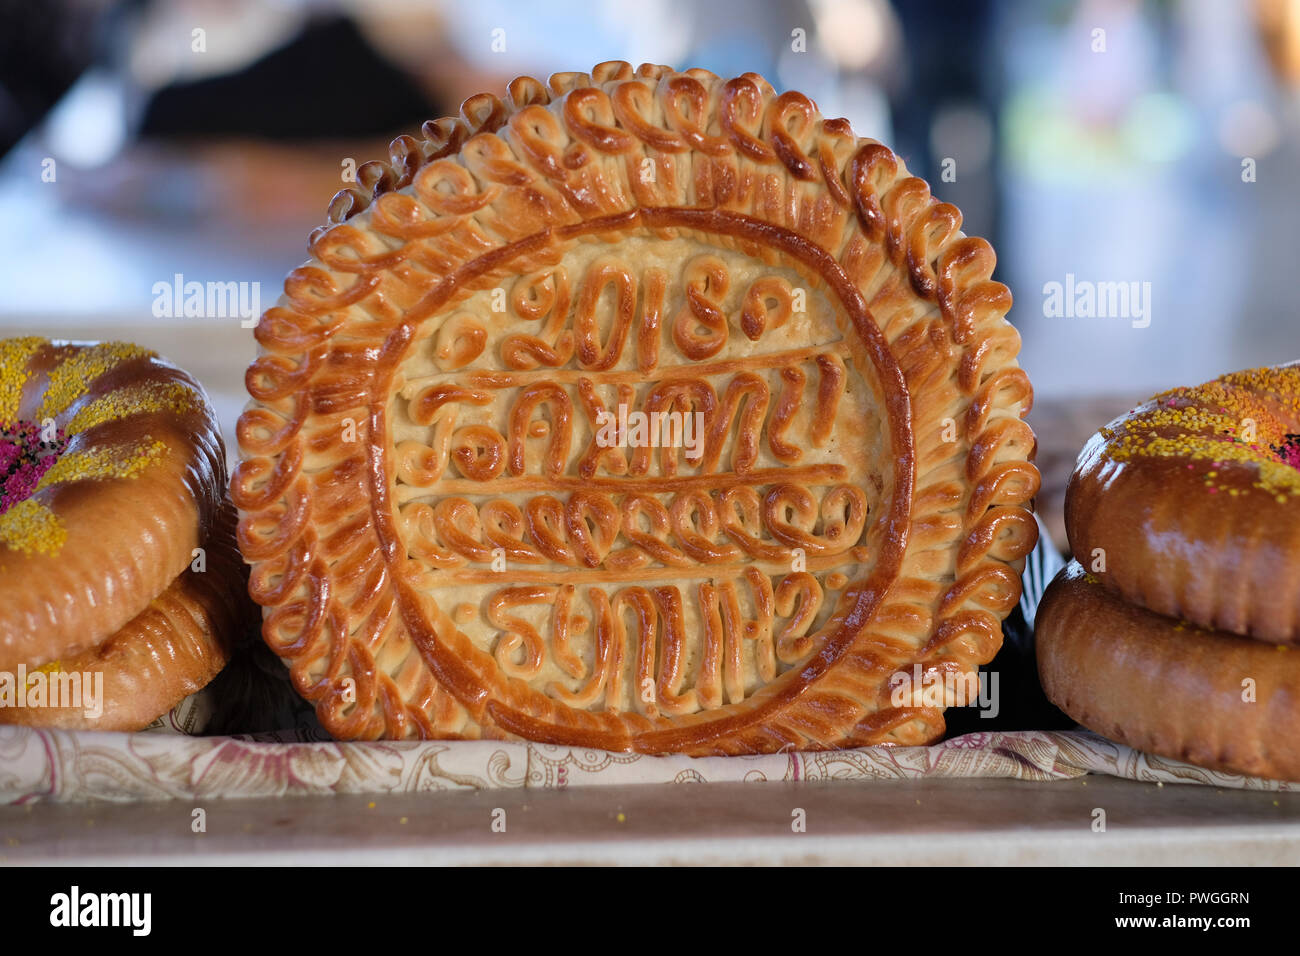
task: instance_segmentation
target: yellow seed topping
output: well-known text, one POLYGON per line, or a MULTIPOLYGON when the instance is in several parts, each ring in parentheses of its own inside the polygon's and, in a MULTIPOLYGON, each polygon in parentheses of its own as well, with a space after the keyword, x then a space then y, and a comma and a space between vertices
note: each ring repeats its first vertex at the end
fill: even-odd
POLYGON ((1284 503, 1288 496, 1300 496, 1300 471, 1291 434, 1300 420, 1300 368, 1265 368, 1236 373, 1197 387, 1174 389, 1160 394, 1119 427, 1101 430, 1110 456, 1120 462, 1136 457, 1180 458, 1212 466, 1203 474, 1209 494, 1225 491, 1237 496, 1238 490, 1224 487, 1221 476, 1226 466, 1233 464, 1251 466, 1253 487, 1264 491, 1284 503), (1279 420, 1279 413, 1290 422, 1279 420))
POLYGON ((76 350, 64 361, 51 370, 43 402, 37 414, 37 419, 56 416, 66 409, 87 390, 89 383, 116 366, 131 359, 155 355, 151 351, 140 346, 118 342, 108 342, 93 345, 76 350))
POLYGON ((32 355, 47 340, 34 336, 0 340, 0 423, 15 423, 19 416, 19 408, 24 385, 29 375, 27 367, 32 355))
POLYGON ((34 552, 49 555, 56 555, 66 541, 67 533, 62 523, 54 513, 34 499, 29 498, 16 504, 0 515, 0 542, 15 550, 29 554, 34 552))
POLYGON ((1300 369, 1293 367, 1263 367, 1225 375, 1221 380, 1226 387, 1267 394, 1269 398, 1283 408, 1293 419, 1300 418, 1300 393, 1297 389, 1297 382, 1300 377, 1300 369))
POLYGON ((161 458, 167 447, 160 441, 152 441, 146 436, 144 440, 126 449, 118 449, 99 447, 77 452, 65 452, 41 479, 36 487, 37 491, 58 483, 65 482, 136 477, 150 465, 161 458))
POLYGON ((81 409, 73 416, 66 429, 67 435, 72 436, 109 421, 115 421, 132 415, 162 411, 169 411, 183 415, 195 409, 198 403, 198 395, 194 390, 181 383, 152 383, 119 389, 93 401, 81 409))

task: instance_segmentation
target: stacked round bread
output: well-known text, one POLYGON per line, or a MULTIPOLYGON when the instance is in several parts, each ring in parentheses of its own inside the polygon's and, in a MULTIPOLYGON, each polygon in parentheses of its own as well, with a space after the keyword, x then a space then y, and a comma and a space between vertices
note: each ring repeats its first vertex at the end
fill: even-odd
POLYGON ((144 348, 124 343, 60 343, 31 337, 0 341, 0 655, 0 723, 108 730, 138 730, 210 681, 226 663, 231 647, 252 625, 244 567, 234 542, 235 515, 225 496, 225 456, 213 412, 201 387, 187 374, 144 348))
POLYGON ((1040 605, 1036 625, 1040 677, 1048 697, 1079 723, 1136 748, 1211 768, 1269 777, 1300 780, 1300 619, 1300 363, 1229 374, 1203 385, 1164 392, 1103 428, 1084 448, 1066 494, 1066 524, 1074 559, 1053 582, 1040 605))

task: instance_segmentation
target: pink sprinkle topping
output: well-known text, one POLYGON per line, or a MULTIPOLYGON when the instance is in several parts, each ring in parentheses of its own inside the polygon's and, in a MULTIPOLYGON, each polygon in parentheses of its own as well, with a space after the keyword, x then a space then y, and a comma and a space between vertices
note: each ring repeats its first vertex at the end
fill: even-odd
POLYGON ((1279 449, 1279 457, 1283 463, 1300 470, 1300 442, 1288 442, 1279 449))
POLYGON ((30 496, 43 476, 53 465, 67 445, 66 437, 62 429, 57 429, 51 434, 46 434, 38 423, 21 421, 14 424, 0 424, 0 515, 30 496))

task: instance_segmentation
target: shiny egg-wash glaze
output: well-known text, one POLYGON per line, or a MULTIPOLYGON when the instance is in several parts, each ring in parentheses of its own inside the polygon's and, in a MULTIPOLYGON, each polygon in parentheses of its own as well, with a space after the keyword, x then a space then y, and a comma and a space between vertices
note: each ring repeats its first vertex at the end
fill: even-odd
POLYGON ((0 709, 0 722, 101 730, 139 730, 212 679, 226 663, 233 644, 248 633, 254 608, 245 592, 246 573, 234 544, 235 512, 225 497, 225 454, 212 410, 201 387, 188 374, 146 349, 127 343, 70 343, 27 337, 0 341, 0 424, 33 423, 61 437, 52 462, 24 500, 11 502, 0 518, 0 673, 41 670, 52 682, 56 675, 102 674, 102 715, 87 717, 82 706, 6 706, 0 709), (205 550, 204 570, 191 569, 197 547, 205 550))
POLYGON ((1083 726, 1139 750, 1219 770, 1276 779, 1300 780, 1300 654, 1221 630, 1209 630, 1132 605, 1072 561, 1049 586, 1040 605, 1035 636, 1040 677, 1047 697, 1083 726))
MULTIPOLYGON (((944 732, 941 709, 890 706, 888 677, 919 662, 926 672, 967 673, 997 653, 1001 619, 1018 600, 1020 563, 1037 538, 1027 506, 1038 486, 1032 433, 1022 421, 1033 395, 1015 359, 1020 339, 1005 319, 1011 295, 990 277, 995 257, 986 242, 961 235, 958 210, 937 201, 885 146, 854 138, 844 120, 824 120, 800 93, 777 95, 753 73, 726 82, 706 72, 607 62, 586 73, 513 81, 506 102, 485 94, 466 101, 460 118, 426 123, 424 141, 404 136, 331 204, 331 224, 312 233, 312 261, 290 275, 282 301, 264 315, 256 333, 263 352, 246 375, 253 402, 239 422, 243 460, 231 483, 253 595, 266 609, 263 632, 331 732, 340 737, 519 737, 611 749, 705 754, 932 741, 944 732), (548 269, 553 291, 567 262, 579 283, 594 268, 625 290, 634 268, 594 256, 653 239, 685 282, 665 316, 619 304, 603 345, 597 327, 580 319, 498 330, 487 312, 456 311, 483 291, 548 269), (590 411, 615 398, 623 369, 674 380, 692 392, 671 407, 713 408, 706 467, 682 475, 661 450, 658 471, 598 450, 576 462, 563 453, 590 411), (488 508, 519 554, 503 580, 534 571, 557 597, 584 586, 594 614, 550 622, 550 640, 533 640, 534 624, 506 622, 511 601, 457 601, 488 531, 465 532, 488 508), (777 640, 776 601, 797 619, 792 574, 771 585, 771 549, 796 540, 823 548, 857 575, 810 563, 812 583, 836 591, 807 642, 777 640), (812 287, 822 341, 785 344, 779 368, 743 360, 794 327, 761 320, 792 275, 812 287), (455 375, 516 375, 554 369, 512 416, 489 388, 407 394, 408 377, 449 389, 455 375), (689 594, 672 582, 616 589, 619 615, 602 613, 619 560, 652 582, 670 565, 708 577, 714 559, 733 563, 689 594), (740 634, 724 634, 716 616, 729 575, 755 588, 740 634), (805 488, 766 473, 796 447, 823 464, 805 488), (503 496, 485 504, 449 502, 439 483, 470 481, 503 496), (756 291, 750 309, 718 307, 727 276, 756 291), (638 495, 657 535, 625 524, 621 508, 638 495), (604 661, 593 706, 566 706, 604 661), (576 477, 592 484, 589 497, 554 498, 576 477), (571 653, 569 623, 588 629, 585 654, 571 653), (737 438, 718 425, 718 402, 737 417, 737 438), (549 450, 530 474, 528 446, 544 440, 549 450), (479 609, 499 615, 486 644, 479 609), (453 413, 469 420, 458 440, 447 420, 453 413), (796 657, 772 670, 769 648, 796 657), (703 373, 728 380, 720 399, 703 373), (753 501, 778 496, 759 520, 753 501), (774 410, 770 421, 751 411, 766 401, 774 410), (820 540, 814 496, 823 488, 820 540), (816 409, 839 408, 832 426, 816 409), (441 477, 448 460, 464 478, 441 477)), ((635 273, 648 290, 660 289, 653 270, 635 273)))
POLYGON ((1086 444, 1066 492, 1066 525, 1074 557, 1106 586, 1136 605, 1207 628, 1224 630, 1276 644, 1300 643, 1300 444, 1300 363, 1232 373, 1202 385, 1165 391, 1105 427, 1086 444))

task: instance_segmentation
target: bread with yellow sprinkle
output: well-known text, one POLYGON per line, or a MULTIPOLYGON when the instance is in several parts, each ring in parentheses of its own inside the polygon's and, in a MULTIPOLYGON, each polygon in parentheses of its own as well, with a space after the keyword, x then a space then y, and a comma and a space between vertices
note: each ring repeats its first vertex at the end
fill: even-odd
POLYGON ((1300 781, 1300 660, 1294 647, 1300 635, 1300 364, 1239 371, 1199 386, 1165 391, 1103 428, 1085 445, 1066 491, 1066 526, 1074 558, 1047 588, 1035 617, 1035 639, 1039 676, 1047 697, 1080 724, 1135 748, 1212 769, 1300 781))
MULTIPOLYGON (((70 343, 29 337, 0 340, 0 674, 57 670, 70 661, 94 661, 120 691, 113 715, 98 726, 117 729, 141 728, 215 675, 247 620, 246 575, 233 544, 233 521, 218 522, 227 505, 225 455, 213 411, 201 387, 185 372, 143 347, 124 343, 70 343)), ((21 714, 0 700, 0 722, 61 723, 57 708, 21 714)))
POLYGON ((1071 550, 1082 566, 1124 599, 1158 613, 1184 619, 1196 625, 1280 644, 1300 644, 1300 363, 1232 373, 1199 386, 1165 391, 1105 427, 1086 444, 1066 492, 1065 515, 1071 550))

